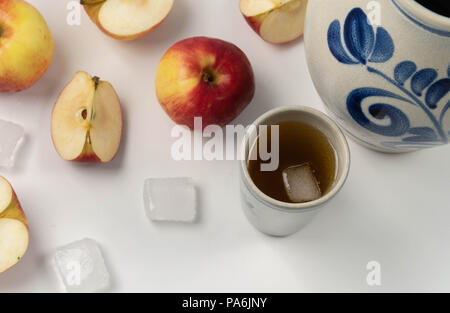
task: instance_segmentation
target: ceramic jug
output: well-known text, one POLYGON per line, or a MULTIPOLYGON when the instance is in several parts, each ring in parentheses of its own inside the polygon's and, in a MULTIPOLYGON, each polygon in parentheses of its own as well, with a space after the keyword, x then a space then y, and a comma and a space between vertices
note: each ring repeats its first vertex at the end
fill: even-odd
POLYGON ((343 0, 312 0, 308 5, 305 29, 305 43, 308 66, 315 86, 330 114, 346 131, 350 136, 370 148, 385 152, 405 152, 449 143, 450 130, 450 18, 438 14, 411 0, 389 0, 367 1, 343 0))

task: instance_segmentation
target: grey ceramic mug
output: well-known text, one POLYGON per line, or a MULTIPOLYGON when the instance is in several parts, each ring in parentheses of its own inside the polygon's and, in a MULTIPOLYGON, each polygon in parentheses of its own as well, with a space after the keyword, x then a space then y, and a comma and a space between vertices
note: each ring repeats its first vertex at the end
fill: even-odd
POLYGON ((286 236, 297 232, 309 222, 323 205, 332 199, 339 191, 345 183, 350 168, 350 154, 347 141, 342 131, 330 118, 320 111, 305 106, 287 106, 272 110, 259 117, 254 123, 254 127, 248 128, 243 140, 241 149, 240 174, 240 184, 242 208, 246 216, 252 225, 263 233, 274 236, 286 236), (310 202, 302 203, 288 203, 279 201, 268 196, 259 189, 252 180, 248 171, 248 163, 251 150, 258 135, 257 133, 260 125, 271 125, 283 121, 298 121, 306 123, 315 127, 325 135, 335 150, 337 163, 334 183, 328 192, 318 199, 310 202))

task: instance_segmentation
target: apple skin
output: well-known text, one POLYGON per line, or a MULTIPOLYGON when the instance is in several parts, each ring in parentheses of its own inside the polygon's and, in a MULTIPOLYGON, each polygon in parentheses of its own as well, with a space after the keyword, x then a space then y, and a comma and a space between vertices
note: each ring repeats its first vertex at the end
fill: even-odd
POLYGON ((79 4, 83 5, 86 12, 90 18, 97 26, 103 33, 113 38, 118 40, 129 41, 137 39, 144 36, 152 31, 161 25, 163 21, 167 18, 167 14, 161 21, 161 22, 155 25, 151 28, 145 31, 129 36, 122 36, 114 34, 108 31, 103 27, 99 21, 98 15, 101 8, 104 2, 99 3, 95 4, 90 4, 97 0, 81 0, 79 4))
MULTIPOLYGON (((26 227, 28 235, 27 248, 29 243, 29 230, 28 221, 16 194, 13 187, 11 185, 4 177, 0 176, 0 180, 4 181, 8 184, 11 189, 12 195, 11 200, 5 210, 0 213, 0 219, 11 219, 16 220, 22 223, 26 227)), ((18 259, 17 263, 13 264, 9 267, 0 272, 0 274, 10 269, 20 261, 18 259)))
MULTIPOLYGON (((89 140, 87 139, 83 150, 81 154, 76 159, 71 161, 82 163, 101 163, 101 159, 97 156, 93 150, 92 145, 88 142, 89 140)), ((114 156, 112 159, 115 159, 115 154, 114 156)))
POLYGON ((259 15, 251 17, 246 17, 248 16, 243 15, 246 21, 251 28, 260 36, 260 29, 263 21, 267 13, 264 13, 259 15))
POLYGON ((246 55, 236 46, 223 40, 205 37, 193 37, 181 41, 173 45, 162 58, 158 66, 156 77, 156 91, 158 99, 163 109, 175 123, 187 126, 192 129, 194 128, 194 117, 201 117, 203 128, 212 124, 222 126, 226 125, 237 117, 253 99, 255 91, 255 82, 252 67, 246 55))
POLYGON ((51 63, 53 57, 54 45, 53 38, 47 25, 41 14, 33 6, 22 0, 2 0, 0 3, 0 61, 4 66, 0 68, 0 92, 18 92, 27 89, 37 82, 47 70, 51 63))
POLYGON ((303 36, 301 35, 296 38, 289 40, 281 42, 272 42, 268 40, 267 40, 261 36, 260 31, 262 23, 267 15, 269 14, 265 13, 264 13, 259 15, 251 17, 246 17, 248 16, 243 15, 245 19, 248 24, 258 35, 258 36, 266 42, 270 44, 275 44, 279 45, 288 44, 297 40, 303 36))
POLYGON ((28 222, 26 218, 26 216, 21 205, 15 192, 13 188, 11 186, 12 192, 12 197, 11 202, 6 210, 1 213, 0 214, 0 218, 9 218, 18 220, 24 224, 27 228, 28 230, 28 222))

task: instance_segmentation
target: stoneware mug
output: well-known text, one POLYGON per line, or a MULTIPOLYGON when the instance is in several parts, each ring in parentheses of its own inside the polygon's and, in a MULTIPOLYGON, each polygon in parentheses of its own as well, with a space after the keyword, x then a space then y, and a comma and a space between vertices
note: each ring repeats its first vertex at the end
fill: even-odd
POLYGON ((309 70, 315 86, 331 115, 354 139, 373 149, 385 152, 405 152, 449 143, 450 130, 450 18, 438 14, 411 0, 338 0, 315 0, 308 3, 305 30, 305 46, 309 70))
POLYGON ((242 208, 247 218, 254 227, 263 233, 274 236, 286 236, 295 233, 305 226, 316 214, 321 207, 335 196, 341 188, 346 180, 350 165, 350 154, 347 141, 342 131, 330 118, 320 111, 308 107, 296 106, 287 106, 272 110, 259 117, 247 131, 244 137, 241 148, 240 173, 240 184, 242 208), (249 175, 248 166, 249 156, 257 138, 260 125, 272 125, 284 121, 300 121, 315 127, 325 135, 336 152, 336 168, 335 179, 330 190, 319 199, 305 203, 285 203, 269 197, 259 190, 249 175))

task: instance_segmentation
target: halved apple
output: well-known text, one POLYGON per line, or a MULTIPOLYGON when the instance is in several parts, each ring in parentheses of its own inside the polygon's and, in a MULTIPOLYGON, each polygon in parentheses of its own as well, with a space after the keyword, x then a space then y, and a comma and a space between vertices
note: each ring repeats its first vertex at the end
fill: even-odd
POLYGON ((9 182, 4 178, 0 176, 0 274, 19 262, 24 255, 28 247, 29 239, 29 234, 27 220, 15 193, 9 182))
POLYGON ((161 24, 168 15, 172 8, 174 0, 81 0, 80 2, 84 7, 91 20, 106 34, 114 38, 122 40, 130 40, 138 38, 148 33, 161 24))
POLYGON ((276 44, 285 43, 296 39, 303 34, 307 3, 308 0, 240 0, 240 10, 249 24, 265 41, 276 44))
POLYGON ((61 93, 53 109, 51 127, 51 132, 54 145, 58 153, 64 160, 84 162, 109 162, 114 158, 120 146, 123 124, 121 106, 117 95, 112 85, 106 81, 102 81, 97 77, 91 77, 87 72, 79 71, 61 93))

